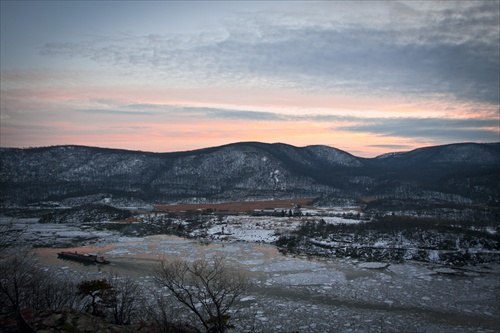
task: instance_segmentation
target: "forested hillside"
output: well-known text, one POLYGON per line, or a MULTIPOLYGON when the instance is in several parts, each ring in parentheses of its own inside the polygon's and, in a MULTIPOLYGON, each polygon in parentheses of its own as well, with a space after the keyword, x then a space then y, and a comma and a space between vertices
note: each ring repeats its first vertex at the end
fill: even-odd
POLYGON ((500 143, 480 144, 470 143, 422 148, 402 153, 387 154, 371 159, 357 157, 341 150, 325 146, 296 147, 284 144, 267 144, 255 142, 245 142, 198 150, 173 153, 157 153, 78 146, 60 146, 26 149, 0 148, 0 203, 3 208, 30 205, 60 205, 71 206, 98 202, 105 199, 123 203, 130 202, 152 203, 163 202, 208 202, 299 197, 317 197, 326 202, 333 198, 388 198, 422 200, 433 200, 466 204, 498 205, 500 186, 500 143))

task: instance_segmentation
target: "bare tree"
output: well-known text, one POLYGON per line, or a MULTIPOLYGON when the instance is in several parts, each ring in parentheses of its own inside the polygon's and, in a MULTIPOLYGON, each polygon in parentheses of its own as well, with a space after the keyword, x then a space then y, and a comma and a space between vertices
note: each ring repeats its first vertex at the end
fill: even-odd
POLYGON ((18 226, 12 221, 0 225, 0 314, 6 315, 15 320, 18 330, 24 332, 34 332, 34 330, 25 319, 25 314, 33 314, 40 310, 55 309, 67 306, 72 307, 78 305, 78 300, 75 295, 76 285, 72 280, 58 278, 53 273, 47 272, 38 267, 34 252, 21 248, 18 243, 26 229, 18 226))
POLYGON ((77 283, 71 278, 67 276, 66 277, 56 276, 52 273, 43 271, 39 269, 39 273, 37 275, 37 282, 32 291, 33 297, 31 308, 36 311, 47 310, 47 309, 54 310, 65 307, 74 308, 78 308, 82 307, 82 302, 80 298, 77 294, 77 283))
POLYGON ((106 279, 96 279, 92 280, 85 280, 81 282, 77 286, 77 294, 84 298, 91 298, 87 305, 87 309, 91 310, 92 315, 99 316, 103 316, 104 314, 101 308, 105 307, 110 294, 113 287, 106 279))
POLYGON ((170 299, 164 295, 164 291, 152 288, 148 291, 151 297, 147 300, 143 299, 144 316, 156 324, 155 332, 164 333, 201 333, 198 329, 188 324, 181 322, 182 313, 172 303, 170 299), (173 319, 173 318, 175 318, 175 323, 173 319))
POLYGON ((7 249, 11 248, 21 237, 24 232, 26 228, 21 228, 17 227, 14 218, 7 223, 0 223, 0 258, 4 256, 7 249))
POLYGON ((112 287, 108 294, 107 301, 107 306, 112 316, 113 322, 120 325, 129 324, 133 321, 138 313, 139 307, 142 302, 140 301, 141 291, 139 286, 132 278, 128 276, 121 278, 117 275, 109 277, 108 282, 112 287))
POLYGON ((222 333, 233 326, 229 323, 230 311, 242 294, 248 288, 248 279, 239 272, 229 271, 224 258, 217 257, 210 260, 206 259, 201 259, 193 263, 178 260, 172 261, 161 260, 153 274, 157 284, 166 288, 174 298, 189 309, 201 323, 207 332, 222 333))
POLYGON ((10 256, 6 259, 0 260, 0 308, 6 312, 14 314, 19 330, 25 332, 34 332, 22 315, 22 311, 28 309, 33 297, 33 290, 36 286, 38 273, 39 271, 35 265, 32 254, 24 252, 10 256))

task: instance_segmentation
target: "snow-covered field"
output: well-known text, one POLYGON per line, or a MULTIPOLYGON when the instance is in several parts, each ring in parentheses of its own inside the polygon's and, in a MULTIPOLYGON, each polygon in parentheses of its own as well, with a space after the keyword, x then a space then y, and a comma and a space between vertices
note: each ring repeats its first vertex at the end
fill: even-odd
POLYGON ((361 221, 357 219, 348 219, 337 216, 318 216, 311 214, 311 216, 303 216, 300 218, 278 217, 232 216, 227 216, 223 221, 212 226, 207 232, 210 238, 220 240, 220 239, 240 241, 260 242, 269 243, 273 242, 278 239, 278 234, 297 229, 301 223, 308 220, 317 221, 322 220, 329 224, 342 224, 360 223, 361 221))
MULTIPOLYGON (((496 264, 456 269, 428 264, 409 262, 402 264, 364 263, 346 259, 324 259, 288 256, 284 256, 273 246, 267 243, 275 237, 275 230, 294 228, 299 222, 294 219, 258 217, 240 217, 234 216, 212 226, 208 232, 213 240, 210 244, 203 244, 195 239, 188 240, 172 236, 125 237, 117 232, 96 230, 88 226, 83 229, 78 225, 63 225, 37 224, 32 220, 19 220, 17 225, 26 229, 23 236, 26 241, 40 245, 56 245, 89 243, 85 246, 80 246, 77 250, 102 253, 112 263, 107 266, 84 266, 74 262, 57 259, 58 248, 37 248, 40 264, 61 275, 98 276, 108 273, 128 274, 134 277, 143 285, 151 285, 151 270, 158 258, 182 258, 192 261, 201 257, 224 256, 234 268, 246 272, 253 283, 241 303, 244 309, 235 331, 282 332, 499 332, 500 265, 496 264)), ((333 218, 326 223, 343 223, 333 218)))

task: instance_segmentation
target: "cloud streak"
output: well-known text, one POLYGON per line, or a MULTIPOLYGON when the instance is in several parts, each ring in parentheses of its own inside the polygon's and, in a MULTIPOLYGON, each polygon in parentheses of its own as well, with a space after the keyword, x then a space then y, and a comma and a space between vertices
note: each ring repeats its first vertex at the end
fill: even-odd
POLYGON ((396 94, 425 95, 438 93, 459 99, 498 103, 500 86, 498 73, 499 63, 498 36, 499 30, 498 7, 494 2, 476 2, 464 6, 459 3, 442 8, 419 11, 401 3, 387 3, 393 12, 405 10, 420 18, 410 25, 401 25, 399 20, 373 25, 359 24, 339 25, 334 21, 330 24, 312 24, 307 20, 292 24, 284 18, 275 22, 273 16, 239 17, 225 23, 223 33, 191 35, 130 35, 98 36, 86 42, 46 43, 41 51, 43 55, 77 57, 118 67, 149 70, 160 79, 188 78, 192 83, 198 80, 225 85, 252 85, 359 94, 384 95, 396 94), (248 30, 241 30, 242 21, 253 28, 248 30), (478 15, 470 15, 471 10, 478 15))
POLYGON ((498 119, 453 119, 431 118, 395 118, 391 119, 365 119, 356 125, 342 126, 335 129, 339 130, 353 132, 363 132, 376 135, 405 138, 421 138, 444 139, 450 141, 477 140, 485 142, 496 141, 500 140, 498 129, 499 123, 498 119))
POLYGON ((137 112, 131 111, 120 110, 102 109, 78 109, 74 111, 81 112, 91 114, 107 114, 125 116, 139 116, 137 115, 144 116, 150 116, 155 114, 153 112, 141 111, 135 111, 137 112))

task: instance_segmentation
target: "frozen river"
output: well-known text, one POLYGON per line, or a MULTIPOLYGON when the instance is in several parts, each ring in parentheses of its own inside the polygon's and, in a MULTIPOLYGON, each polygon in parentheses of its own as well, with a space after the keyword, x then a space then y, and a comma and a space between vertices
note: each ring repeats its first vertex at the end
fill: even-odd
POLYGON ((105 266, 85 266, 74 262, 57 259, 57 252, 62 249, 50 248, 37 248, 40 264, 60 274, 76 274, 90 277, 102 275, 108 272, 134 276, 143 285, 152 284, 151 269, 160 258, 180 258, 193 261, 202 257, 223 256, 234 268, 246 272, 253 283, 251 289, 243 296, 242 305, 252 317, 242 318, 237 324, 237 331, 278 332, 500 332, 499 307, 500 283, 500 265, 476 266, 465 269, 451 269, 433 265, 411 262, 402 264, 378 265, 343 259, 327 259, 284 256, 272 245, 262 243, 242 242, 213 242, 206 246, 197 241, 162 235, 143 237, 124 237, 114 232, 83 230, 78 226, 30 224, 25 239, 31 242, 45 243, 44 239, 52 239, 62 244, 69 244, 76 239, 91 235, 93 246, 73 248, 79 251, 99 252, 113 263, 105 266))

